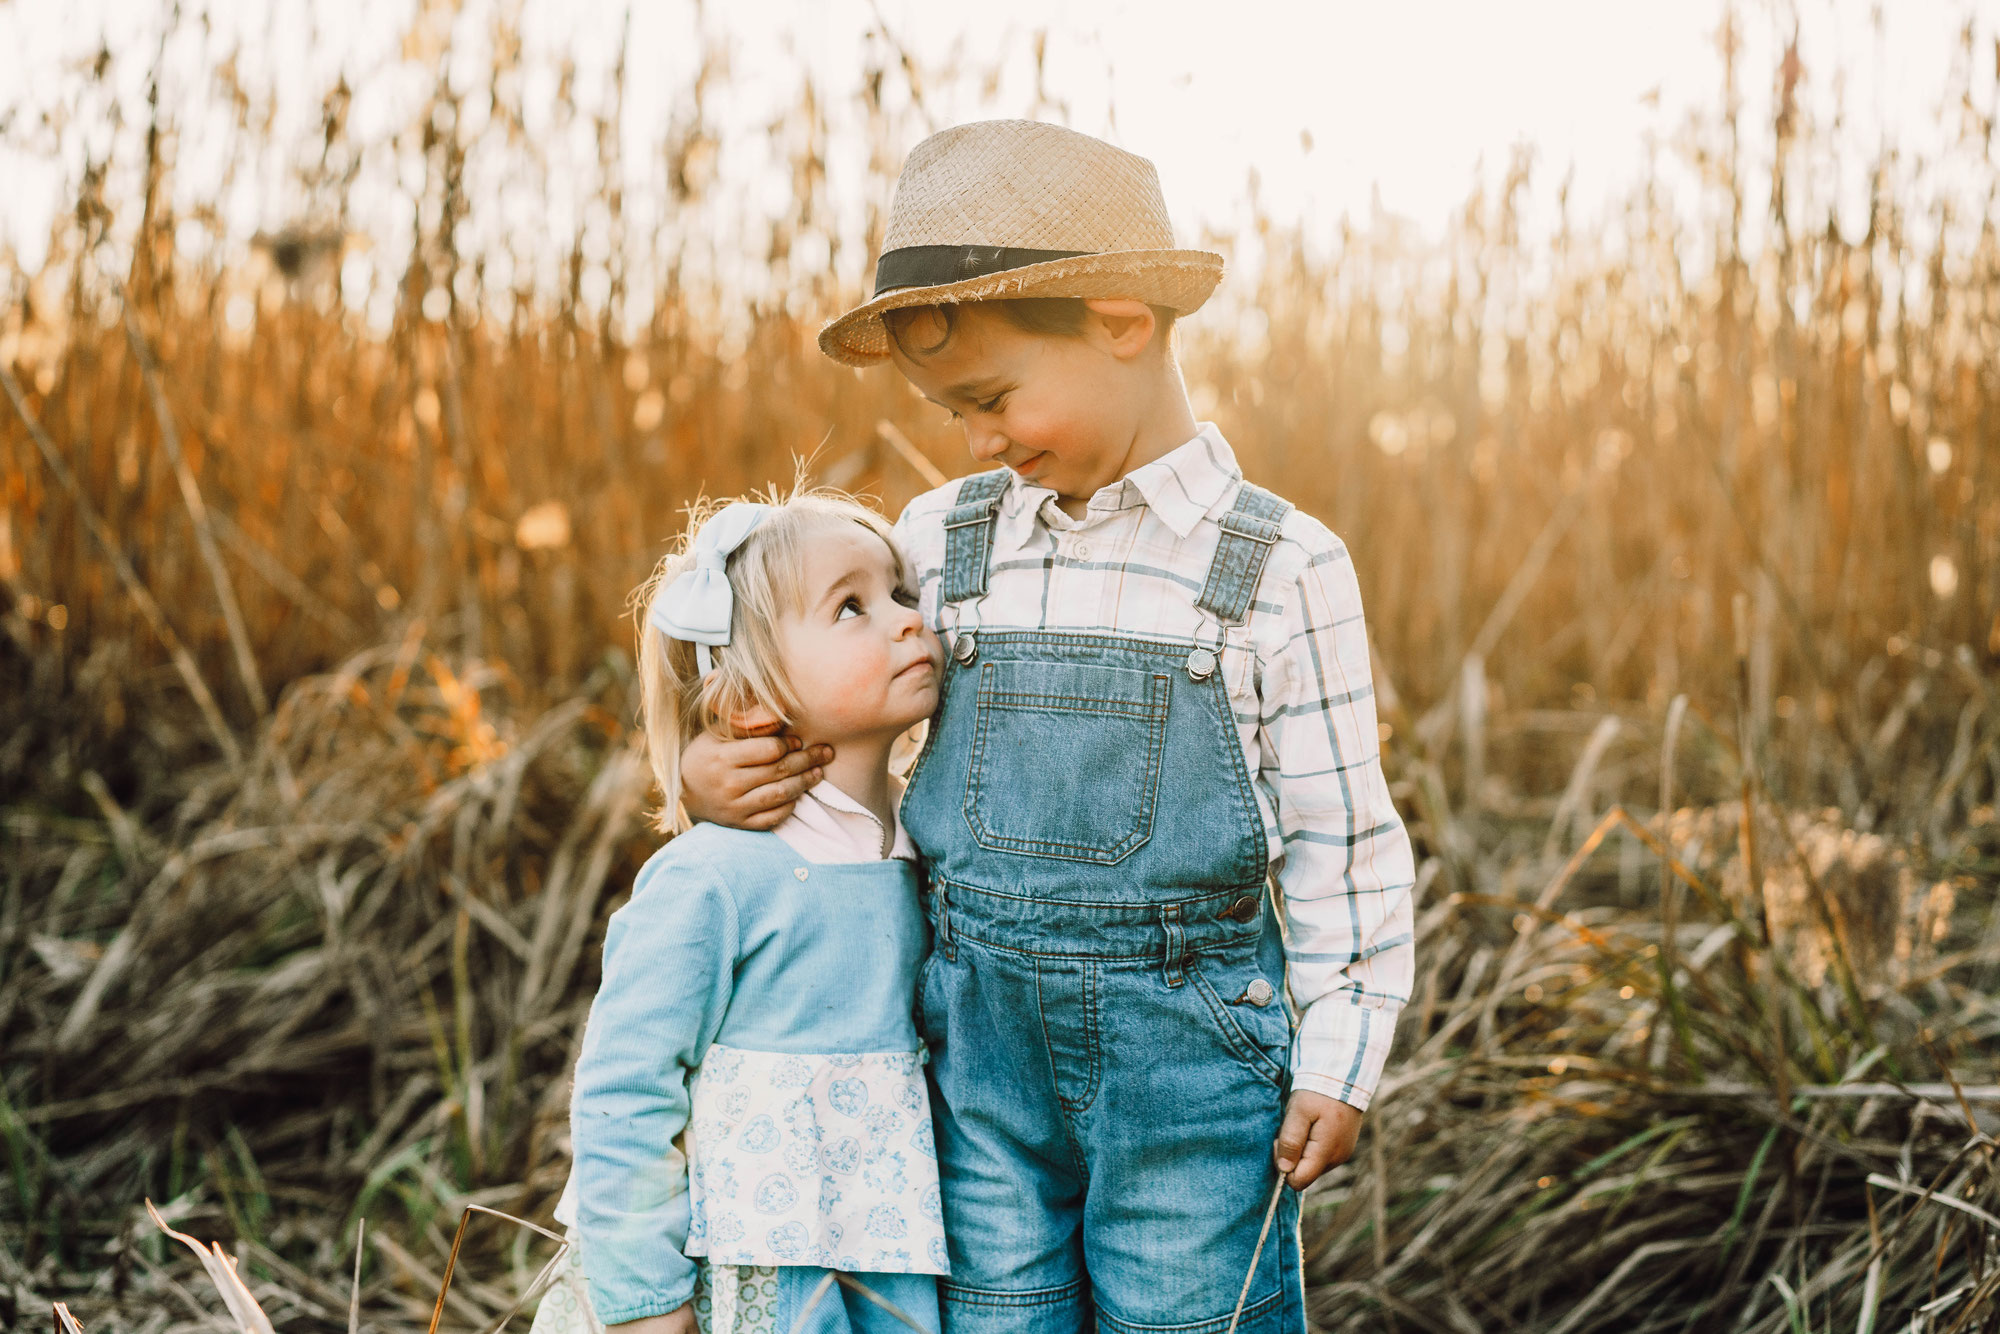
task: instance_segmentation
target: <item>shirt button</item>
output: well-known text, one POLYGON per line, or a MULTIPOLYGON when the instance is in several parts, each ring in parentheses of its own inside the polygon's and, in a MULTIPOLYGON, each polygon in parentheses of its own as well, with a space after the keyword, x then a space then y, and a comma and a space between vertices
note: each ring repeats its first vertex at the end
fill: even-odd
POLYGON ((1073 558, 1079 560, 1088 560, 1091 554, 1091 546, 1086 542, 1079 541, 1073 544, 1071 552, 1073 558))

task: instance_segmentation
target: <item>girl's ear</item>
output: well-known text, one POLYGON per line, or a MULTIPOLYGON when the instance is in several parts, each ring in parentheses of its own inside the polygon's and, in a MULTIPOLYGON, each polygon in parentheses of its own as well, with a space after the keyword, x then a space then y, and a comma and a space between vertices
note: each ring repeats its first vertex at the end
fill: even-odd
POLYGON ((783 730, 784 722, 776 713, 745 693, 725 688, 722 683, 723 675, 717 672, 703 683, 701 705, 706 719, 721 723, 728 736, 733 739, 775 734, 783 730))
POLYGON ((1091 322, 1104 339, 1108 350, 1121 359, 1132 359, 1150 346, 1157 333, 1158 320, 1151 307, 1144 302, 1132 299, 1085 299, 1085 306, 1091 313, 1091 322))
POLYGON ((733 709, 723 715, 723 720, 736 738, 751 737, 774 734, 782 730, 784 723, 778 716, 760 704, 752 703, 745 707, 733 709))

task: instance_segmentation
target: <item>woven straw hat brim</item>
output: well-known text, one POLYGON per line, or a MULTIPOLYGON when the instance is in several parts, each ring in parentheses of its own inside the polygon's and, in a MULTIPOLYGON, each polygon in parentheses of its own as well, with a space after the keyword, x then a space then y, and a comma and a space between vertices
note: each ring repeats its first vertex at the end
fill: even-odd
POLYGON ((1173 310, 1178 317, 1191 314, 1205 303, 1221 279, 1224 265, 1222 256, 1207 251, 1146 249, 1086 254, 1034 264, 948 284, 903 288, 872 299, 828 323, 818 335, 819 347, 831 359, 856 368, 879 364, 889 356, 889 337, 880 317, 887 311, 915 306, 1045 297, 1139 300, 1173 310))

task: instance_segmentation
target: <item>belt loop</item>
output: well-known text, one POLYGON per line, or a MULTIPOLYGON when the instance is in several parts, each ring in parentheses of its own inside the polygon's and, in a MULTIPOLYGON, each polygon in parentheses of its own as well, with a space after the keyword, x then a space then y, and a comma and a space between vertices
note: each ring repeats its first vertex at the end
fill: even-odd
POLYGON ((949 961, 956 962, 956 949, 949 923, 948 897, 946 886, 940 882, 933 887, 936 903, 936 939, 938 947, 942 949, 949 961))
POLYGON ((1185 951, 1185 936, 1180 917, 1180 906, 1176 904, 1162 906, 1160 911, 1165 943, 1165 951, 1163 965, 1163 979, 1169 988, 1178 988, 1183 982, 1183 967, 1185 951))

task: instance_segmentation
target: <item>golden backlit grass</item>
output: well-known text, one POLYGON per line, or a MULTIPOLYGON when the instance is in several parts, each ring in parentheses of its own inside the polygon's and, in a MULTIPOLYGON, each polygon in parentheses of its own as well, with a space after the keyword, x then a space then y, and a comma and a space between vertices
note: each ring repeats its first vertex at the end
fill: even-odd
MULTIPOLYGON (((1260 230, 1262 261, 1182 334, 1190 388, 1259 480, 1326 520, 1350 544, 1368 601, 1388 767, 1419 847, 1420 982, 1359 1156, 1307 1199, 1312 1308, 1324 1329, 1884 1329, 1933 1303, 1925 1329, 1990 1319, 1994 1306, 1994 880, 2000 872, 2000 244, 1990 220, 1928 212, 1923 188, 1949 168, 1976 198, 2000 189, 1990 156, 1883 162, 1862 233, 1807 189, 1750 198, 1737 144, 1810 168, 1833 151, 1783 90, 1776 125, 1697 124, 1681 146, 1701 193, 1669 201, 1663 171, 1610 220, 1519 239, 1524 167, 1426 243, 1392 231, 1260 230)), ((538 233, 508 243, 560 281, 503 280, 466 242, 485 202, 462 193, 467 158, 506 147, 505 115, 476 137, 446 91, 411 132, 419 239, 380 336, 338 298, 340 161, 357 155, 332 96, 309 219, 244 256, 192 254, 171 207, 174 118, 163 115, 126 195, 84 179, 47 269, 6 277, 17 299, 0 319, 0 773, 1 1322, 39 1322, 59 1296, 93 1329, 193 1327, 138 1203, 148 1195, 232 1245, 279 1328, 344 1327, 354 1219, 370 1219, 363 1312, 383 1330, 427 1321, 454 1219, 468 1201, 536 1216, 562 1182, 565 1091, 604 918, 646 849, 625 602, 692 500, 784 478, 803 454, 819 478, 900 503, 969 463, 945 422, 888 371, 856 376, 820 358, 811 335, 849 293, 799 256, 828 253, 823 93, 807 87, 785 128, 799 202, 751 239, 701 232, 709 153, 699 95, 666 144, 604 151, 664 152, 685 224, 635 238, 590 173, 554 180, 523 150, 520 178, 603 204, 618 246, 538 233), (773 281, 752 298, 708 277, 692 246, 748 254, 773 281)), ((510 1305, 543 1252, 475 1235, 446 1317, 471 1327, 510 1305)), ((922 109, 890 112, 881 87, 918 76, 892 59, 865 80, 878 204, 922 109)))

